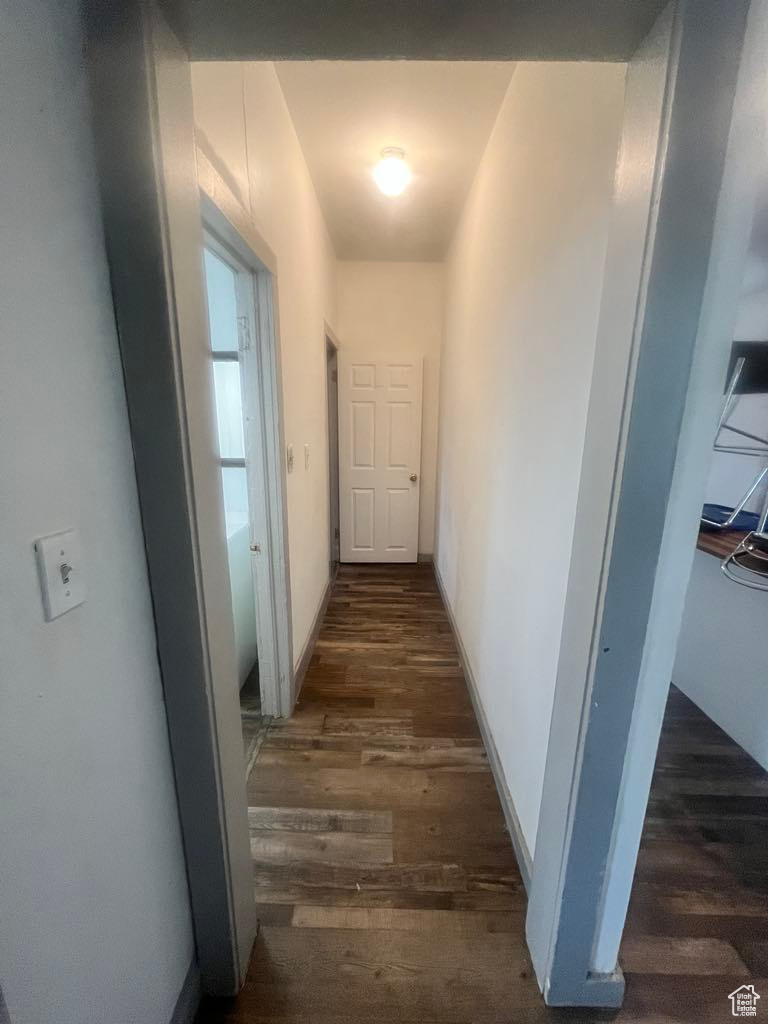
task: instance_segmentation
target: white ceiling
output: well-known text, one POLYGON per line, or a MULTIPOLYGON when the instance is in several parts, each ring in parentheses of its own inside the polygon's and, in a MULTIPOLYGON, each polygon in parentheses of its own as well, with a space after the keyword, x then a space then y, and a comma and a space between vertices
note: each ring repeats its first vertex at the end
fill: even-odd
POLYGON ((349 260, 440 260, 444 255, 515 66, 512 62, 349 61, 277 62, 275 66, 338 257, 349 260), (415 177, 404 195, 387 199, 377 189, 370 175, 383 147, 401 147, 415 177))

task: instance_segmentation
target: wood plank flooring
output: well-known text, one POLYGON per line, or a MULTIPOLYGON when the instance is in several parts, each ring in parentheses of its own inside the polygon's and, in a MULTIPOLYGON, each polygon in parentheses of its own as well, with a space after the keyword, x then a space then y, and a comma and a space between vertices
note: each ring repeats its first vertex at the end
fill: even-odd
POLYGON ((248 780, 255 892, 261 927, 246 987, 235 1001, 206 1000, 197 1024, 406 1024, 621 1020, 663 1023, 723 1021, 730 1015, 727 994, 741 982, 766 977, 766 912, 762 854, 767 836, 764 773, 678 695, 671 700, 622 958, 628 979, 627 1001, 618 1017, 585 1011, 556 1011, 542 1005, 524 942, 525 895, 447 619, 430 566, 342 566, 294 717, 271 722, 248 780))
POLYGON ((701 529, 698 535, 697 548, 722 560, 732 553, 747 534, 743 531, 712 531, 701 529))
POLYGON ((628 980, 627 1010, 664 1013, 669 1019, 702 1022, 724 1021, 730 1017, 730 1003, 723 997, 747 981, 768 999, 768 774, 674 686, 668 700, 631 903, 620 958, 628 980))

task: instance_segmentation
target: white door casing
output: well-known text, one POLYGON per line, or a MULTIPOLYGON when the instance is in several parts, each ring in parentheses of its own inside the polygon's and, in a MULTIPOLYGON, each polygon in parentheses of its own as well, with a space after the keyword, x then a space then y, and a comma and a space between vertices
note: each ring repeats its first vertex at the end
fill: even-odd
MULTIPOLYGON (((293 660, 291 639, 289 566, 285 524, 285 496, 282 475, 282 415, 279 398, 278 339, 274 323, 274 275, 242 235, 204 192, 201 199, 206 247, 234 273, 237 301, 239 361, 241 378, 244 445, 243 471, 247 471, 251 564, 254 589, 260 691, 263 713, 272 717, 289 716, 293 708, 293 660)), ((229 352, 223 356, 228 362, 235 353, 229 352)), ((233 468, 236 459, 225 460, 233 468)))
POLYGON ((339 452, 341 562, 416 562, 418 553, 423 357, 404 356, 361 358, 345 353, 339 350, 338 374, 339 396, 339 452))
POLYGON ((547 1003, 557 1005, 619 1006, 625 984, 617 961, 695 545, 750 232, 756 173, 764 161, 766 0, 678 0, 667 8, 629 64, 622 154, 619 162, 574 535, 580 540, 573 548, 526 927, 531 957, 547 1003))
POLYGON ((182 991, 191 1001, 198 969, 203 991, 215 996, 233 996, 243 984, 258 926, 253 897, 253 868, 249 845, 247 803, 224 529, 220 512, 221 481, 213 444, 215 414, 207 354, 200 207, 195 156, 191 77, 187 55, 156 4, 96 4, 86 18, 94 127, 111 282, 122 361, 163 685, 164 707, 175 776, 194 931, 196 962, 182 991))

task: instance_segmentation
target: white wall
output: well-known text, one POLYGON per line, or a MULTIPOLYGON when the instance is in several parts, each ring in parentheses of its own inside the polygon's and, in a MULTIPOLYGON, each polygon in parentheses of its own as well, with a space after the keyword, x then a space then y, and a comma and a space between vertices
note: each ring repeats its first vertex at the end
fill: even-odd
POLYGON ((596 333, 616 155, 622 112, 625 66, 612 64, 526 63, 517 66, 462 215, 447 263, 445 329, 441 378, 437 563, 471 666, 528 849, 533 853, 540 805, 596 333))
POLYGON ((199 145, 231 188, 256 231, 276 255, 278 267, 279 319, 282 360, 285 440, 295 448, 295 469, 287 478, 287 489, 294 657, 297 663, 307 640, 328 580, 329 540, 328 468, 326 426, 324 321, 335 323, 335 257, 300 147, 272 63, 213 63, 192 64, 193 93, 199 145), (304 443, 310 444, 310 469, 304 470, 304 443))
MULTIPOLYGON (((743 456, 713 451, 705 495, 706 502, 734 507, 738 504, 754 482, 757 475, 768 463, 768 457, 743 456)), ((728 422, 735 427, 765 438, 768 434, 768 394, 741 395, 728 418, 728 422)), ((763 480, 745 506, 745 510, 759 513, 762 509, 768 486, 763 480)), ((756 442, 742 438, 730 431, 723 431, 720 436, 720 443, 732 445, 743 444, 756 447, 756 442)), ((768 312, 768 295, 765 306, 768 312)))
MULTIPOLYGON (((763 176, 743 279, 737 321, 733 337, 740 341, 768 341, 768 180, 763 176)), ((706 494, 707 501, 723 504, 735 505, 750 486, 757 472, 767 464, 768 460, 713 452, 706 494)), ((729 420, 734 426, 768 438, 768 395, 747 395, 741 397, 729 420)), ((748 510, 757 511, 761 509, 768 487, 762 485, 747 505, 748 510)), ((725 431, 721 439, 726 443, 739 443, 738 436, 725 431)))
POLYGON ((420 554, 432 554, 434 549, 440 354, 443 330, 443 264, 427 262, 350 262, 337 264, 338 310, 337 325, 344 350, 358 354, 421 353, 424 357, 419 535, 418 550, 420 554))
MULTIPOLYGON (((747 752, 768 769, 768 689, 765 685, 764 625, 768 611, 768 595, 738 586, 725 578, 715 557, 697 550, 689 583, 672 681, 747 752)), ((768 340, 768 182, 763 178, 746 265, 734 337, 743 341, 768 340)), ((706 495, 707 500, 732 506, 740 499, 757 472, 768 460, 713 452, 706 495)), ((764 437, 768 436, 768 395, 742 396, 730 422, 764 437)), ((759 512, 767 489, 762 487, 747 507, 759 512)), ((738 443, 736 435, 725 433, 722 439, 738 443)))
POLYGON ((768 611, 768 595, 732 583, 721 572, 719 559, 697 550, 688 589, 683 624, 679 637, 673 676, 674 683, 716 723, 768 771, 768 689, 766 682, 765 624, 768 611))
POLYGON ((3 489, 0 727, 0 982, 13 1024, 71 1024, 88 1021, 167 1024, 194 952, 188 896, 120 365, 99 211, 77 4, 72 0, 11 0, 3 6, 0 47, 0 163, 3 167, 0 212, 4 247, 0 277, 0 461, 3 489), (35 537, 72 526, 80 530, 88 592, 87 603, 52 623, 44 623, 32 546, 35 537))

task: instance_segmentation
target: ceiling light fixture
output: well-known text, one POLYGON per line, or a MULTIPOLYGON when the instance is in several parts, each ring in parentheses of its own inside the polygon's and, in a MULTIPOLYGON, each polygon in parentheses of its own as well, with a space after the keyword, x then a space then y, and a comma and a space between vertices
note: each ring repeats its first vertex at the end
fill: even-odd
POLYGON ((400 195, 406 188, 410 182, 412 177, 411 171, 405 161, 405 153, 402 149, 395 147, 387 147, 381 151, 381 159, 374 169, 373 176, 378 187, 384 195, 392 197, 400 195))

